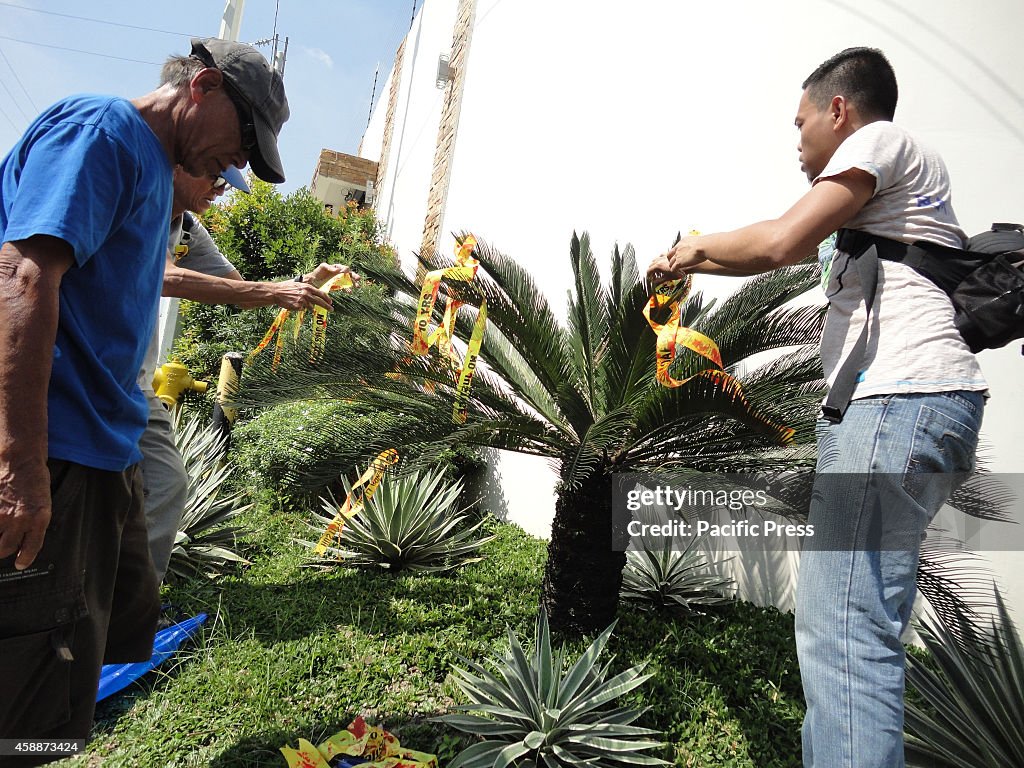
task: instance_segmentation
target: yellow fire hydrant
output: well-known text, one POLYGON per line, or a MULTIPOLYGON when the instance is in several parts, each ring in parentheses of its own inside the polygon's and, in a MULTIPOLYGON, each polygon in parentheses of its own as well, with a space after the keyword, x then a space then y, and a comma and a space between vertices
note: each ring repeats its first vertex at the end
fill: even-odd
POLYGON ((169 362, 161 366, 156 372, 153 382, 153 388, 158 398, 170 408, 175 406, 179 397, 184 391, 189 390, 202 394, 206 392, 208 386, 207 382, 194 380, 183 363, 169 362))

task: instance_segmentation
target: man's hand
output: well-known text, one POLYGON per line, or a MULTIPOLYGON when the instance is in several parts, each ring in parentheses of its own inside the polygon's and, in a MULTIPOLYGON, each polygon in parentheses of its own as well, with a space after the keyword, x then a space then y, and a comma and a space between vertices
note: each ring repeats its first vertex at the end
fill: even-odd
POLYGON ((273 303, 279 307, 291 310, 304 310, 319 306, 329 310, 333 308, 333 304, 328 294, 309 283, 291 280, 263 284, 273 292, 273 303))
POLYGON ((354 286, 359 286, 362 277, 357 273, 353 272, 348 265, 321 263, 310 273, 304 276, 304 281, 312 284, 318 286, 322 285, 332 278, 340 274, 348 274, 352 281, 354 286))
POLYGON ((700 238, 696 236, 688 236, 681 239, 666 253, 652 260, 647 270, 647 278, 651 283, 656 284, 681 277, 707 261, 698 246, 700 238))
POLYGON ((15 567, 19 570, 23 570, 32 564, 42 547, 45 533, 51 517, 50 476, 47 467, 44 463, 40 466, 17 469, 6 467, 0 476, 0 560, 16 554, 15 567))

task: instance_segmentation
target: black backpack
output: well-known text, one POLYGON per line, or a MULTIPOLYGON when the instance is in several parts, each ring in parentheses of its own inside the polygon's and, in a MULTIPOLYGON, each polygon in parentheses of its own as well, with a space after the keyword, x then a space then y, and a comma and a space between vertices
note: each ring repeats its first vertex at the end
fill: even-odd
POLYGON ((850 401, 864 357, 877 284, 878 258, 902 262, 927 277, 950 296, 955 312, 955 325, 972 352, 1001 347, 1024 336, 1024 226, 1018 224, 996 223, 987 231, 970 238, 967 251, 920 241, 910 245, 863 232, 845 229, 839 230, 836 248, 846 252, 854 259, 860 278, 867 309, 865 324, 853 349, 841 367, 822 409, 824 417, 834 423, 840 422, 850 401))

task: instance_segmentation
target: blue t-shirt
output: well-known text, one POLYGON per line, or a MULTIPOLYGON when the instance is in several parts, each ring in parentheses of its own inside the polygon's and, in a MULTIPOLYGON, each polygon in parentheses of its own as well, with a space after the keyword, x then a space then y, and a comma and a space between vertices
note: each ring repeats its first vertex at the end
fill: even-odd
POLYGON ((172 193, 172 167, 158 139, 130 101, 115 97, 82 95, 66 98, 40 114, 0 164, 0 242, 15 242, 41 233, 62 239, 73 247, 75 262, 62 278, 59 294, 59 318, 48 397, 48 456, 106 470, 119 471, 142 459, 137 444, 148 420, 148 407, 135 381, 153 328, 161 288, 172 193))

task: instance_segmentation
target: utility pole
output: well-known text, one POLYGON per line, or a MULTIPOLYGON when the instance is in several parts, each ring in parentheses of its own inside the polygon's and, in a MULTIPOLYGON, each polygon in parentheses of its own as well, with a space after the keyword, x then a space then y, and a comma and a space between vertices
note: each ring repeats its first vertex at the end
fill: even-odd
POLYGON ((245 4, 245 0, 225 0, 225 6, 218 37, 222 39, 233 41, 238 41, 245 4))
POLYGON ((284 75, 289 39, 288 36, 285 37, 283 49, 281 51, 277 51, 277 37, 275 34, 275 49, 272 66, 281 76, 283 79, 284 75))

